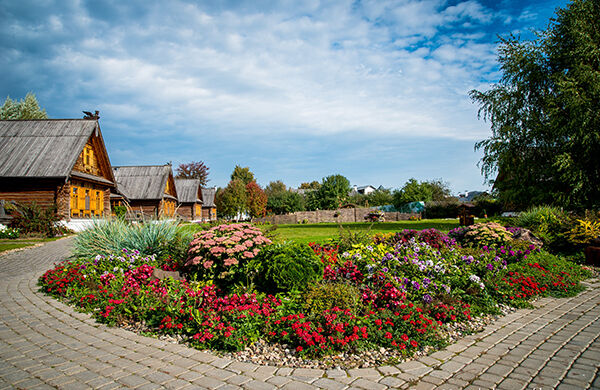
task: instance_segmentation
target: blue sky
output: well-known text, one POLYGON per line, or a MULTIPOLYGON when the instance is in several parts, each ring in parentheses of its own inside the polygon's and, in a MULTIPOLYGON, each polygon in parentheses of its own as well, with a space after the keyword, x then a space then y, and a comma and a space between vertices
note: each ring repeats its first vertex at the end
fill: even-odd
POLYGON ((279 179, 291 187, 340 172, 354 184, 399 188, 411 177, 421 180, 442 178, 454 192, 487 189, 476 163, 482 155, 472 149, 475 142, 490 136, 489 125, 477 119, 477 108, 468 98, 469 89, 485 90, 500 77, 496 61, 497 36, 512 33, 530 37, 530 29, 545 29, 556 8, 565 6, 566 0, 496 1, 459 0, 304 1, 97 1, 7 0, 0 3, 0 97, 22 98, 32 90, 51 118, 80 118, 83 111, 100 110, 100 123, 112 165, 179 163, 202 160, 210 167, 209 185, 225 186, 235 165, 249 166, 262 186, 279 179))

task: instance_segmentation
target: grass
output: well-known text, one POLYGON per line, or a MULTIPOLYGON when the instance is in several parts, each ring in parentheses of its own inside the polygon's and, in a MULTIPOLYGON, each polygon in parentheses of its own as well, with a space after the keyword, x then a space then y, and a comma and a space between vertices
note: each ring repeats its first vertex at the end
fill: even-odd
POLYGON ((53 238, 26 237, 15 239, 0 239, 0 253, 10 250, 15 249, 31 246, 38 244, 56 240, 61 237, 53 238))
MULTIPOLYGON (((274 232, 275 240, 280 241, 293 241, 303 243, 315 242, 322 243, 328 239, 337 237, 339 233, 339 228, 337 223, 320 223, 318 224, 306 224, 278 225, 274 232)), ((429 219, 431 220, 411 221, 385 222, 372 223, 363 222, 342 224, 343 228, 353 230, 368 230, 371 226, 370 233, 389 233, 401 231, 405 229, 423 230, 424 229, 434 228, 444 232, 447 232, 459 226, 458 219, 429 219)), ((262 227, 264 231, 269 230, 269 224, 262 227)))

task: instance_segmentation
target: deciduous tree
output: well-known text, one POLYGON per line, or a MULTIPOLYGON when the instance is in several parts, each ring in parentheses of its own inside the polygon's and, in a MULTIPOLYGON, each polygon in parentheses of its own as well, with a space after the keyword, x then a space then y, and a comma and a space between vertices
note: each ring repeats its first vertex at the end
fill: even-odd
POLYGON ((247 198, 246 203, 248 212, 252 218, 261 217, 265 215, 267 203, 267 196, 260 186, 256 182, 252 181, 246 185, 246 196, 247 198))
POLYGON ((223 189, 218 190, 216 196, 215 201, 219 215, 221 215, 227 218, 232 218, 239 219, 242 214, 245 213, 247 205, 246 186, 240 179, 229 181, 228 186, 223 189))
POLYGON ((596 0, 574 0, 563 9, 559 9, 546 30, 538 33, 536 39, 525 41, 513 36, 501 39, 498 57, 503 78, 487 91, 470 91, 471 98, 480 106, 479 115, 491 124, 492 136, 476 144, 476 149, 482 149, 484 155, 480 163, 482 174, 492 183, 502 201, 517 208, 525 208, 531 205, 545 203, 576 209, 600 207, 600 114, 600 17, 600 3, 596 0))
POLYGON ((254 174, 251 172, 249 167, 241 167, 238 165, 236 165, 231 175, 231 179, 232 181, 237 179, 241 180, 244 184, 245 185, 253 181, 255 181, 254 174))
POLYGON ((205 186, 208 182, 209 167, 205 165, 205 163, 201 161, 196 162, 194 161, 186 164, 180 164, 176 170, 176 178, 195 179, 200 179, 200 186, 205 186))

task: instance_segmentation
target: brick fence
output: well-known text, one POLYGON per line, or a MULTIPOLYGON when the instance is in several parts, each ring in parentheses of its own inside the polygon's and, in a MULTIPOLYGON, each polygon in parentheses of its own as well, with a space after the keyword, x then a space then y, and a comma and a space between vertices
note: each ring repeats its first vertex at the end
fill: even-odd
MULTIPOLYGON (((284 224, 311 223, 331 222, 332 223, 365 222, 365 216, 376 210, 369 208, 346 208, 348 209, 327 210, 307 211, 297 212, 289 214, 268 216, 268 217, 253 219, 253 222, 259 223, 284 224)), ((394 221, 409 220, 410 216, 420 217, 419 213, 384 212, 385 221, 394 221)))

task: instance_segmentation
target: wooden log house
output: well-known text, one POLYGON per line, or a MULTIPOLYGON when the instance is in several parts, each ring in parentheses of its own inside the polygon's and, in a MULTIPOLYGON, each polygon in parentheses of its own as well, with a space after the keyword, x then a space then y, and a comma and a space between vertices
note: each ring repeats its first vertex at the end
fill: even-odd
POLYGON ((129 209, 138 217, 148 217, 152 218, 165 217, 170 218, 175 215, 178 201, 178 197, 173 176, 171 164, 157 166, 113 166, 113 171, 118 191, 126 197, 129 209))
POLYGON ((196 179, 189 179, 175 178, 175 186, 177 191, 179 204, 177 211, 177 214, 184 219, 190 221, 198 221, 202 220, 202 196, 200 184, 200 180, 196 179))
POLYGON ((35 203, 44 208, 55 208, 62 219, 100 217, 110 214, 110 194, 115 185, 115 181, 99 125, 97 116, 81 119, 6 120, 0 120, 0 200, 12 201, 24 204, 35 203))
POLYGON ((215 221, 217 220, 217 210, 215 202, 216 187, 214 188, 201 188, 202 200, 202 220, 206 222, 215 221))

